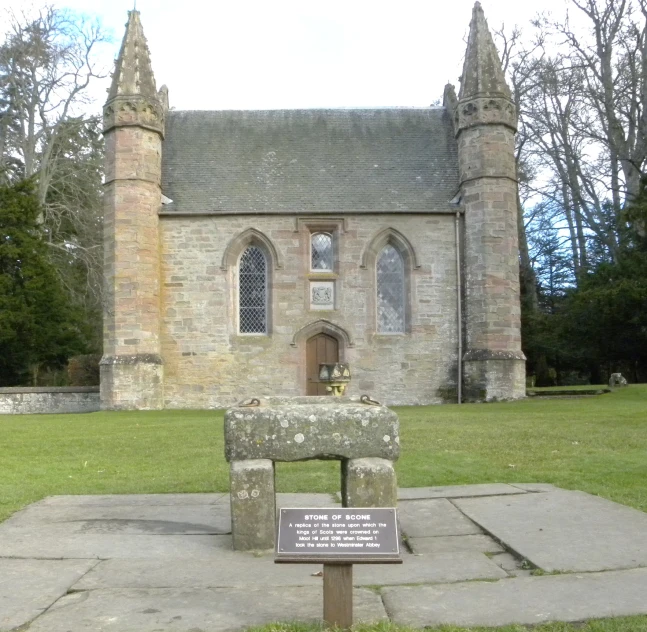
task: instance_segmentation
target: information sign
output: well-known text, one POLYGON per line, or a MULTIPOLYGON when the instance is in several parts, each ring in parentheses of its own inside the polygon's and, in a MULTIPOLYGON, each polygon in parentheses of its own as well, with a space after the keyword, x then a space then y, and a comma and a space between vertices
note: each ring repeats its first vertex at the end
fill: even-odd
POLYGON ((352 563, 400 562, 396 508, 343 508, 286 508, 280 510, 276 555, 276 562, 318 561, 337 560, 352 563))

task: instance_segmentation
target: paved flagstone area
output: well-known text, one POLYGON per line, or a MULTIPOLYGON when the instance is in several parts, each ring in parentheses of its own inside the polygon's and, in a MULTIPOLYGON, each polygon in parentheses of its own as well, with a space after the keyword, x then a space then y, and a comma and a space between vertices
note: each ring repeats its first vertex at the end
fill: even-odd
POLYGON ((536 624, 552 621, 581 621, 587 619, 646 613, 645 592, 647 585, 647 568, 618 572, 555 575, 506 579, 496 582, 475 582, 412 587, 385 587, 382 592, 384 603, 394 622, 417 627, 451 624, 465 626, 499 626, 509 624, 536 624))
MULTIPOLYGON (((34 632, 176 632, 222 632, 279 620, 318 621, 322 616, 321 565, 274 565, 272 552, 244 553, 231 550, 229 499, 227 494, 170 494, 166 495, 62 496, 47 498, 22 510, 0 525, 0 632, 15 630, 34 632)), ((388 617, 395 622, 420 627, 449 623, 488 626, 556 620, 573 621, 589 618, 647 613, 647 514, 581 492, 561 490, 545 483, 454 486, 402 489, 398 493, 404 564, 353 566, 355 620, 374 621, 388 617), (535 569, 555 574, 540 576, 535 569)), ((277 503, 284 507, 337 507, 336 497, 324 494, 279 494, 277 503)))
POLYGON ((549 493, 504 497, 457 499, 454 504, 471 519, 501 540, 521 557, 548 572, 558 571, 577 572, 623 569, 647 566, 647 514, 582 492, 560 490, 549 493))

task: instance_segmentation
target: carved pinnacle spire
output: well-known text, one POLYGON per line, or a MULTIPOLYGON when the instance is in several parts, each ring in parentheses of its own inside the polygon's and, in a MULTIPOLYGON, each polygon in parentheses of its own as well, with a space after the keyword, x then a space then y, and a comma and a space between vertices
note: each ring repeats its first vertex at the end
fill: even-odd
POLYGON ((486 21, 481 4, 477 1, 474 5, 462 75, 459 100, 469 99, 474 97, 501 96, 511 99, 511 93, 506 83, 500 59, 486 21))
POLYGON ((140 96, 157 99, 158 97, 147 44, 141 23, 139 10, 128 11, 129 16, 124 37, 113 75, 112 84, 109 92, 108 101, 118 96, 140 96))
POLYGON ((517 127, 517 110, 511 99, 511 93, 506 83, 501 63, 484 15, 480 2, 474 5, 457 106, 454 113, 455 130, 458 135, 462 129, 479 125, 504 125, 515 131, 517 127))
POLYGON ((168 105, 168 90, 164 87, 157 92, 148 49, 138 11, 130 10, 125 34, 112 78, 112 84, 108 92, 108 99, 104 107, 104 134, 115 127, 136 126, 150 129, 164 135, 164 120, 168 105))

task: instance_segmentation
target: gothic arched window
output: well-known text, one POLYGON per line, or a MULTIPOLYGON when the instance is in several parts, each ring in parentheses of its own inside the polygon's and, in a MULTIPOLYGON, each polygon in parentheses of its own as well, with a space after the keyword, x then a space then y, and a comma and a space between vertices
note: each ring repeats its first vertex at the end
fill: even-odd
POLYGON ((381 251, 376 261, 377 319, 377 332, 382 333, 405 333, 406 310, 405 306, 406 296, 404 259, 398 250, 389 243, 381 251))
POLYGON ((268 265, 266 255, 259 247, 252 245, 244 250, 239 261, 239 332, 244 334, 253 333, 265 334, 268 330, 267 308, 268 304, 268 265))
POLYGON ((333 239, 331 233, 321 232, 316 232, 311 235, 311 271, 333 271, 333 239))

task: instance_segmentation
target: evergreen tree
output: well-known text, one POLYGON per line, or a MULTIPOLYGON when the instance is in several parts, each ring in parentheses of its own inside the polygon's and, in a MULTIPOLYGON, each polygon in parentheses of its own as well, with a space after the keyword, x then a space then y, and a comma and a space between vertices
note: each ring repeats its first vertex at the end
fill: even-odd
POLYGON ((603 373, 622 371, 633 381, 647 381, 647 241, 644 228, 647 223, 647 181, 643 179, 639 195, 621 215, 618 230, 621 237, 621 247, 615 262, 602 262, 593 271, 582 278, 578 288, 570 293, 564 304, 561 335, 564 347, 570 347, 572 354, 580 357, 581 361, 591 367, 600 367, 603 373))
POLYGON ((33 181, 23 180, 9 186, 0 186, 0 385, 7 386, 36 382, 39 369, 46 367, 58 368, 64 366, 69 356, 84 352, 86 347, 79 312, 70 305, 59 278, 48 257, 48 246, 43 240, 38 221, 40 210, 33 181))

